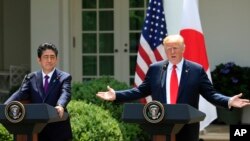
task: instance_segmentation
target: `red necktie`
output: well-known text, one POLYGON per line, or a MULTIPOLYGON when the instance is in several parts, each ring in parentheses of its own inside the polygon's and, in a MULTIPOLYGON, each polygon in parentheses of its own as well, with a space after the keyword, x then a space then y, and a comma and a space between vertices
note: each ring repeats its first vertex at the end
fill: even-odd
POLYGON ((43 78, 45 78, 44 88, 44 92, 47 93, 48 87, 48 82, 49 76, 47 75, 43 78))
POLYGON ((178 91, 178 80, 176 70, 176 65, 173 65, 171 76, 170 81, 170 100, 171 104, 175 104, 177 99, 178 91))

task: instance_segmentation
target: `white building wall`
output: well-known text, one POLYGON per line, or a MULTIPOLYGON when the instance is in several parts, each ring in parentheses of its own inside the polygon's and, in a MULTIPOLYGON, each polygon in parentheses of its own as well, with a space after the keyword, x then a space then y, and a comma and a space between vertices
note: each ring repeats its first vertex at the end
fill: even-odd
POLYGON ((183 0, 164 0, 164 10, 167 23, 167 26, 168 34, 179 34, 179 31, 181 27, 181 21, 183 0))
POLYGON ((49 42, 54 44, 58 47, 59 51, 59 59, 58 68, 62 69, 66 71, 69 71, 69 51, 70 45, 69 47, 70 42, 69 35, 70 37, 69 30, 69 11, 68 6, 69 8, 69 4, 68 0, 31 0, 31 67, 32 71, 36 70, 40 68, 37 62, 37 48, 41 43, 45 42, 49 42))
POLYGON ((249 17, 250 9, 250 1, 248 0, 200 0, 200 15, 207 46, 208 55, 211 68, 212 71, 217 64, 232 61, 241 66, 250 66, 250 62, 248 58, 250 57, 250 47, 249 43, 250 39, 250 15, 249 17))
MULTIPOLYGON (((220 63, 231 61, 242 66, 250 66, 250 61, 248 61, 250 47, 248 43, 250 40, 249 33, 250 35, 250 16, 247 14, 250 13, 250 0, 199 0, 200 15, 203 31, 205 37, 210 68, 212 70, 220 63)), ((31 65, 32 70, 37 70, 39 67, 36 61, 36 50, 39 44, 43 42, 51 42, 58 46, 60 51, 59 58, 60 62, 58 67, 70 72, 70 55, 71 46, 70 33, 69 0, 31 0, 31 65)), ((180 26, 182 6, 183 0, 164 0, 168 31, 169 34, 173 34, 178 33, 180 26)))
MULTIPOLYGON (((215 66, 221 63, 225 63, 231 61, 241 66, 250 66, 250 62, 248 60, 250 49, 249 40, 250 42, 250 16, 247 14, 250 13, 250 1, 248 0, 199 0, 199 5, 200 17, 203 31, 205 38, 210 68, 212 71, 215 67, 215 66)), ((165 4, 164 5, 166 15, 168 31, 169 34, 174 34, 179 33, 180 28, 182 5, 184 0, 164 0, 165 4)))

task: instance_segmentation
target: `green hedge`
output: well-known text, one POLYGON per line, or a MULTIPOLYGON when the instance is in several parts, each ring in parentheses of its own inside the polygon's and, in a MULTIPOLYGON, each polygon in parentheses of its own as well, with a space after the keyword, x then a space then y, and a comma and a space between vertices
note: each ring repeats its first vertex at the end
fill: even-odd
POLYGON ((88 141, 92 140, 109 141, 122 141, 122 135, 121 131, 119 127, 119 123, 113 118, 112 117, 110 113, 95 105, 81 101, 76 101, 72 100, 68 106, 69 112, 71 116, 71 121, 74 139, 76 141, 88 141))
POLYGON ((122 111, 122 105, 118 103, 114 103, 106 101, 101 100, 96 97, 96 93, 100 91, 107 91, 107 85, 108 85, 114 89, 117 90, 126 89, 130 88, 129 87, 126 83, 120 82, 112 78, 108 77, 103 77, 101 78, 95 79, 81 83, 74 83, 72 86, 72 99, 77 100, 86 101, 84 102, 95 104, 105 109, 112 111, 111 113, 114 118, 118 119, 121 117, 122 111))
MULTIPOLYGON (((139 141, 149 140, 149 136, 147 132, 146 134, 139 126, 140 125, 134 124, 124 123, 121 118, 122 113, 123 109, 123 105, 120 103, 111 102, 107 101, 101 100, 96 97, 96 93, 99 91, 107 91, 107 84, 111 87, 116 90, 128 89, 129 87, 126 83, 120 82, 112 78, 108 77, 101 77, 103 78, 96 79, 89 81, 81 83, 77 83, 73 84, 72 89, 72 99, 84 101, 84 102, 94 104, 108 111, 109 111, 110 115, 114 118, 119 122, 119 126, 123 136, 123 140, 128 141, 141 140, 139 141)), ((97 115, 99 115, 96 113, 92 113, 97 115)))
POLYGON ((250 67, 242 67, 238 65, 237 65, 233 62, 228 62, 226 63, 222 63, 216 66, 216 68, 211 72, 211 76, 213 81, 213 84, 215 88, 218 92, 222 93, 228 96, 233 96, 240 93, 243 93, 243 98, 245 98, 249 99, 250 97, 250 82, 249 84, 250 78, 250 67))
POLYGON ((0 125, 0 141, 13 141, 13 135, 8 132, 5 127, 1 124, 0 125))

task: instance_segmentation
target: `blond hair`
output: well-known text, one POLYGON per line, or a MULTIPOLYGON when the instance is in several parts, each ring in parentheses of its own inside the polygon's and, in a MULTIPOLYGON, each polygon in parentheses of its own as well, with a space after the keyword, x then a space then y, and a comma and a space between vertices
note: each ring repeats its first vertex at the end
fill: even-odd
POLYGON ((176 45, 182 47, 184 47, 184 39, 181 35, 177 34, 175 35, 168 35, 168 36, 164 38, 163 43, 163 44, 165 47, 168 46, 176 45))

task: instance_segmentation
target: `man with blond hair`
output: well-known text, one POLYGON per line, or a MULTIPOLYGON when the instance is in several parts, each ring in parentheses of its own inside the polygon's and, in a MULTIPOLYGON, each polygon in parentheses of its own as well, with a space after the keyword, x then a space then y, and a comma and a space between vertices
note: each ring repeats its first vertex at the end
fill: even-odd
MULTIPOLYGON (((104 100, 121 102, 133 100, 145 97, 151 95, 153 100, 156 100, 166 104, 188 104, 198 109, 199 97, 200 94, 207 100, 217 106, 228 108, 234 107, 241 108, 245 106, 250 105, 249 100, 245 99, 241 99, 242 94, 238 94, 232 97, 229 97, 219 93, 215 90, 205 71, 202 66, 194 62, 188 60, 183 57, 183 54, 185 50, 184 38, 180 35, 168 35, 163 41, 165 52, 168 60, 161 61, 151 64, 147 72, 145 79, 142 84, 135 88, 124 90, 116 91, 108 86, 108 91, 104 92, 98 92, 96 96, 104 100)), ((177 141, 199 141, 199 123, 194 123, 185 125, 176 136, 177 141)), ((170 137, 173 139, 174 137, 170 137)))

